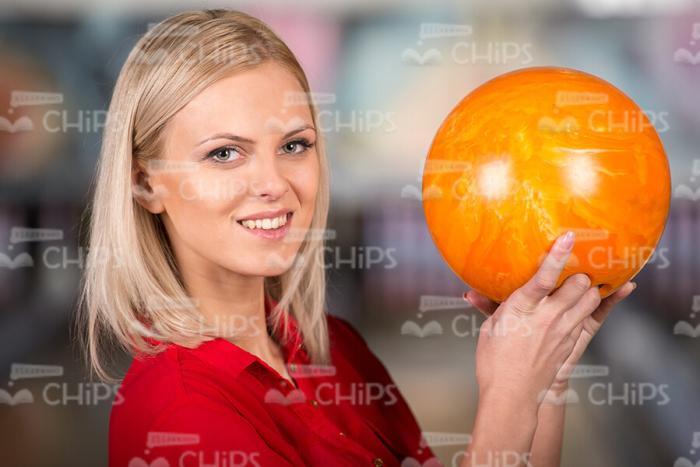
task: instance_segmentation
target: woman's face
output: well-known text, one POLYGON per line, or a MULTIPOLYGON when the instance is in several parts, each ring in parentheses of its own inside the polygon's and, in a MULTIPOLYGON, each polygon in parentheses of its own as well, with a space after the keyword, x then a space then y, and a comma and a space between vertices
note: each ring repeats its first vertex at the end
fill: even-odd
POLYGON ((205 89, 175 115, 164 128, 162 160, 152 161, 146 167, 151 194, 141 201, 151 212, 161 214, 180 267, 195 268, 195 274, 209 271, 232 272, 252 276, 272 276, 281 274, 289 268, 311 223, 319 181, 319 163, 316 148, 316 134, 309 105, 299 103, 298 95, 304 96, 303 90, 293 75, 276 62, 266 62, 249 70, 236 72, 205 89))

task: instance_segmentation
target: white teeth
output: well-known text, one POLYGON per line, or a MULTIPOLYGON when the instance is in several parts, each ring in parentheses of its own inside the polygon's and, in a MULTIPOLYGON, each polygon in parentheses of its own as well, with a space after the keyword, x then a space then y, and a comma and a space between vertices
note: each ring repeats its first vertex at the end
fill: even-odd
POLYGON ((272 229, 276 229, 283 226, 287 223, 287 215, 283 215, 274 218, 270 218, 251 220, 244 220, 240 223, 245 227, 251 229, 262 229, 267 230, 272 229))

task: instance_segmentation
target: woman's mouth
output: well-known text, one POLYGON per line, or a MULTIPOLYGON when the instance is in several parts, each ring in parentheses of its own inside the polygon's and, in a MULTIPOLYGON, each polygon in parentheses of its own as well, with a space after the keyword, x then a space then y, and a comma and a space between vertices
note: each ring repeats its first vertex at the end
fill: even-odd
POLYGON ((289 230, 293 213, 294 212, 290 212, 278 216, 262 218, 237 220, 236 222, 249 232, 259 237, 267 239, 280 239, 284 237, 289 230))

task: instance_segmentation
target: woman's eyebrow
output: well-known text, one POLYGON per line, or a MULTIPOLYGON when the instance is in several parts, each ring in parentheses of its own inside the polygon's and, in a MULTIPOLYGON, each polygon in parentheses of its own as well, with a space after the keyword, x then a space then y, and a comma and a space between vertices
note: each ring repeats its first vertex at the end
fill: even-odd
POLYGON ((201 145, 209 141, 219 139, 227 139, 238 142, 245 143, 254 144, 254 141, 251 139, 235 135, 231 133, 218 133, 213 135, 212 135, 201 141, 197 143, 196 147, 197 146, 201 145))
POLYGON ((313 125, 304 125, 285 133, 282 137, 283 139, 288 137, 305 130, 308 129, 312 129, 315 133, 316 129, 313 125))
MULTIPOLYGON (((212 135, 197 143, 196 147, 209 141, 219 139, 227 139, 243 143, 254 144, 255 142, 254 140, 229 133, 225 132, 223 133, 219 133, 212 135)), ((286 138, 307 129, 312 129, 315 133, 316 129, 313 125, 305 125, 289 131, 283 135, 283 138, 286 138)))

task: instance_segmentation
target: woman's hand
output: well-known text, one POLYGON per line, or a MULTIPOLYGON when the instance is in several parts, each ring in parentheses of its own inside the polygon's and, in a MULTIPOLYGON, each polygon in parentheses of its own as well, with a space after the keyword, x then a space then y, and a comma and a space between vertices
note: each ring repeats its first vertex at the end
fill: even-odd
POLYGON ((615 304, 630 294, 635 287, 634 283, 627 283, 612 295, 601 301, 597 287, 591 287, 589 278, 584 274, 571 275, 557 290, 552 293, 573 246, 573 232, 559 238, 535 275, 524 286, 517 290, 500 305, 471 290, 465 297, 489 318, 483 323, 477 348, 477 380, 482 394, 495 392, 528 403, 540 400, 545 390, 560 390, 566 388, 570 374, 590 342, 615 304))

